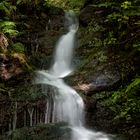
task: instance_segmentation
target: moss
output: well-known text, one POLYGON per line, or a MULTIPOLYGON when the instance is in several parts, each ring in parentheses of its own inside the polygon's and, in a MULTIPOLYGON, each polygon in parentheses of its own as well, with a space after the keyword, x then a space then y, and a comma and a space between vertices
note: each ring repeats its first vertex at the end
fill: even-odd
POLYGON ((123 120, 128 123, 132 123, 136 124, 139 120, 138 113, 139 115, 140 109, 140 105, 139 107, 140 102, 140 98, 137 96, 140 88, 139 82, 140 82, 139 78, 136 78, 135 80, 124 88, 121 89, 117 91, 112 91, 110 95, 111 96, 109 96, 101 101, 101 104, 105 106, 110 108, 116 115, 114 119, 114 121, 118 122, 119 123, 123 120))
MULTIPOLYGON (((63 137, 67 134, 67 136, 70 132, 70 129, 65 126, 68 126, 64 123, 60 123, 56 124, 40 124, 36 126, 30 127, 29 128, 25 127, 20 129, 15 130, 9 137, 13 140, 26 140, 24 139, 29 140, 57 140, 63 137)), ((6 140, 8 140, 7 136, 5 139, 6 140)))

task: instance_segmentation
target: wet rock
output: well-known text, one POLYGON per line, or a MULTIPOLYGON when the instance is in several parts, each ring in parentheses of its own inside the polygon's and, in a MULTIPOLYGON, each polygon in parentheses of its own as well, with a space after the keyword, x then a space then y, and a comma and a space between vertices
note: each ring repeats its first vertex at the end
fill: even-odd
POLYGON ((90 95, 94 93, 107 90, 111 90, 119 85, 119 81, 121 80, 121 77, 119 72, 116 67, 117 66, 113 66, 111 65, 106 64, 101 66, 96 67, 96 69, 93 74, 94 75, 89 75, 88 80, 89 81, 88 84, 83 84, 79 85, 79 89, 83 90, 88 95, 90 95))
POLYGON ((100 91, 112 89, 113 86, 113 89, 116 85, 121 79, 120 73, 119 72, 116 68, 115 66, 103 65, 105 66, 100 67, 99 66, 93 76, 90 77, 91 81, 90 83, 90 87, 88 91, 89 92, 87 93, 100 91))
POLYGON ((93 100, 94 99, 84 98, 85 107, 87 112, 94 112, 92 111, 96 109, 96 107, 97 101, 95 99, 93 100))

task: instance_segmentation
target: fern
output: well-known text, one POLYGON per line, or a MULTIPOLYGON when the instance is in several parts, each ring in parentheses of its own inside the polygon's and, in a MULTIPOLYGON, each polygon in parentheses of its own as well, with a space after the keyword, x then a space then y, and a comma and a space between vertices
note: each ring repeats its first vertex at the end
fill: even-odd
POLYGON ((134 79, 125 89, 121 89, 120 91, 117 91, 113 93, 111 99, 110 97, 109 102, 107 102, 111 109, 112 107, 114 112, 115 110, 116 114, 116 115, 114 119, 115 121, 119 121, 120 119, 124 119, 128 122, 132 122, 130 121, 137 119, 137 115, 140 111, 140 97, 136 94, 139 93, 140 89, 140 77, 138 77, 134 79))
POLYGON ((10 16, 13 11, 16 11, 17 7, 16 9, 16 6, 12 5, 11 3, 6 1, 2 1, 1 3, 0 1, 0 10, 4 11, 6 14, 6 15, 10 16))
POLYGON ((24 53, 24 51, 25 49, 23 44, 19 42, 12 45, 12 51, 18 53, 24 53))
POLYGON ((9 6, 11 5, 7 2, 5 1, 1 1, 3 2, 0 2, 0 10, 4 11, 5 13, 9 15, 10 13, 9 6))
POLYGON ((128 93, 132 91, 133 90, 135 90, 140 87, 140 78, 139 77, 135 79, 134 79, 132 83, 131 84, 127 86, 127 88, 125 92, 128 93))
POLYGON ((3 28, 7 27, 8 28, 15 28, 16 26, 14 22, 8 21, 2 21, 1 19, 0 23, 0 27, 3 28))
POLYGON ((1 20, 0 23, 0 29, 2 32, 7 34, 11 36, 17 36, 19 32, 16 30, 16 26, 14 22, 10 21, 5 21, 1 20))

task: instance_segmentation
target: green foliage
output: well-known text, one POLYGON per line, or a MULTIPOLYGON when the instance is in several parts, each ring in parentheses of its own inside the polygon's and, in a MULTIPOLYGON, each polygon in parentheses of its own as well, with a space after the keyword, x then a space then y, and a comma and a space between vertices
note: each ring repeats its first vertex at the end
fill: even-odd
POLYGON ((135 51, 139 51, 140 49, 140 39, 139 41, 140 33, 140 19, 139 21, 140 15, 140 8, 138 1, 127 1, 122 0, 118 1, 111 1, 105 2, 101 1, 96 4, 96 6, 94 1, 93 9, 98 7, 100 9, 96 10, 102 13, 96 14, 95 14, 91 17, 93 17, 88 24, 88 26, 86 30, 85 29, 85 33, 88 37, 84 40, 83 38, 83 42, 88 42, 85 44, 91 48, 95 47, 122 47, 128 50, 135 51), (90 37, 91 33, 93 33, 92 36, 92 40, 90 37))
POLYGON ((64 9, 67 10, 74 9, 72 10, 79 11, 80 9, 83 5, 85 1, 86 0, 77 0, 79 1, 75 0, 64 0, 66 1, 62 0, 45 0, 46 4, 49 5, 54 5, 55 7, 59 7, 64 9))
POLYGON ((93 19, 88 25, 88 32, 100 32, 105 31, 105 28, 103 26, 98 23, 99 22, 94 20, 96 19, 93 19))
POLYGON ((139 52, 140 50, 140 43, 139 42, 135 44, 133 44, 133 47, 137 49, 139 52))
POLYGON ((83 35, 84 35, 84 38, 81 39, 80 42, 81 40, 80 44, 81 42, 80 46, 86 46, 87 49, 87 47, 92 48, 96 47, 99 48, 103 46, 103 41, 101 35, 101 33, 105 31, 105 28, 96 21, 96 19, 94 19, 87 25, 89 26, 85 29, 84 27, 83 29, 81 28, 79 32, 83 35))
MULTIPOLYGON (((14 88, 12 87, 7 87, 2 83, 0 83, 0 95, 3 95, 2 94, 7 96, 10 97, 11 97, 11 96, 14 92, 14 88)), ((1 97, 2 97, 3 96, 1 96, 1 97)))
POLYGON ((12 45, 12 51, 18 53, 24 53, 25 49, 24 45, 21 43, 19 42, 12 45))
POLYGON ((32 0, 17 0, 16 4, 18 5, 23 4, 25 4, 30 3, 28 4, 32 3, 32 0))
POLYGON ((6 92, 7 90, 6 91, 5 87, 3 83, 0 83, 0 92, 6 92))
POLYGON ((122 120, 122 119, 128 122, 131 122, 135 120, 137 123, 138 119, 138 115, 140 112, 140 98, 138 94, 139 94, 140 90, 140 77, 138 77, 134 79, 132 83, 131 83, 124 89, 114 92, 113 93, 111 97, 111 98, 105 103, 110 106, 111 109, 115 112, 116 112, 116 117, 114 119, 117 121, 122 120))
POLYGON ((127 9, 130 8, 132 3, 129 1, 124 1, 121 5, 121 6, 123 9, 127 9))
MULTIPOLYGON (((21 64, 22 62, 22 66, 25 67, 25 64, 29 69, 29 65, 27 63, 26 56, 24 55, 25 51, 24 45, 22 43, 13 41, 15 38, 23 33, 22 31, 19 31, 19 27, 16 27, 20 24, 17 24, 17 20, 14 19, 18 19, 20 14, 16 12, 18 11, 17 8, 18 8, 14 0, 11 1, 7 0, 2 0, 4 1, 0 2, 0 11, 2 14, 2 18, 0 20, 0 31, 1 33, 4 37, 7 42, 5 43, 9 44, 4 48, 7 48, 3 51, 0 52, 7 53, 8 53, 9 57, 12 57, 14 59, 18 59, 21 64)), ((3 40, 1 40, 2 48, 5 44, 3 46, 3 40)))
MULTIPOLYGON (((105 14, 106 11, 106 16, 104 17, 102 17, 104 24, 105 25, 99 25, 103 27, 104 27, 104 31, 101 33, 104 34, 104 38, 101 39, 103 43, 102 42, 102 46, 122 46, 128 49, 131 49, 139 51, 140 49, 139 45, 140 43, 139 39, 140 35, 140 24, 139 20, 140 14, 140 9, 139 2, 137 1, 129 1, 119 0, 121 1, 116 1, 100 2, 96 5, 93 5, 100 8, 101 10, 102 8, 105 14), (108 13, 107 15, 107 11, 109 11, 108 13)), ((91 23, 89 23, 89 27, 91 28, 91 23)), ((94 27, 96 26, 92 24, 93 28, 94 27)), ((92 45, 95 46, 97 45, 92 45)), ((94 20, 96 20, 95 18, 94 20)))
POLYGON ((34 89, 31 85, 30 88, 28 85, 28 88, 23 87, 21 88, 16 89, 18 90, 17 95, 18 93, 18 98, 16 99, 29 101, 32 100, 33 101, 40 98, 41 97, 42 97, 41 91, 37 91, 39 92, 35 91, 35 86, 34 89))
POLYGON ((62 139, 63 136, 67 134, 68 135, 70 131, 71 130, 67 128, 65 123, 59 123, 57 124, 51 124, 43 125, 45 124, 40 124, 36 126, 34 126, 30 128, 26 128, 18 129, 14 132, 13 131, 11 138, 12 136, 12 140, 26 140, 24 139, 29 140, 55 140, 62 139))
POLYGON ((10 16, 15 10, 16 12, 17 7, 13 5, 8 1, 6 0, 2 0, 4 1, 0 2, 0 10, 4 11, 7 16, 10 16))
POLYGON ((44 0, 33 0, 35 1, 31 0, 17 0, 16 3, 18 5, 26 4, 27 5, 37 6, 42 2, 44 2, 44 0))
POLYGON ((4 33, 9 35, 9 36, 13 37, 17 36, 19 32, 16 30, 16 24, 14 22, 10 21, 6 21, 0 20, 0 31, 4 33))
POLYGON ((136 91, 137 88, 137 91, 140 86, 140 77, 139 77, 135 79, 134 79, 132 83, 131 84, 127 86, 127 88, 125 92, 128 93, 136 91))
POLYGON ((117 39, 114 35, 112 31, 111 30, 108 34, 107 38, 105 38, 103 42, 104 44, 104 46, 108 46, 114 44, 116 44, 117 40, 117 39))

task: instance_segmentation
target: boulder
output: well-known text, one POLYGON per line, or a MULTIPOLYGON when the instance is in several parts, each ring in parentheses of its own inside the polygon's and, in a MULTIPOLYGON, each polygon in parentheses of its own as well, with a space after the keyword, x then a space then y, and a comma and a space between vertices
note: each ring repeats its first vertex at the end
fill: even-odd
POLYGON ((100 65, 96 67, 95 72, 94 70, 93 75, 89 75, 88 77, 87 84, 83 84, 79 85, 79 88, 84 91, 88 95, 90 95, 94 93, 107 90, 111 90, 119 85, 119 80, 120 82, 121 78, 119 71, 115 65, 113 64, 105 64, 101 66, 100 65))

